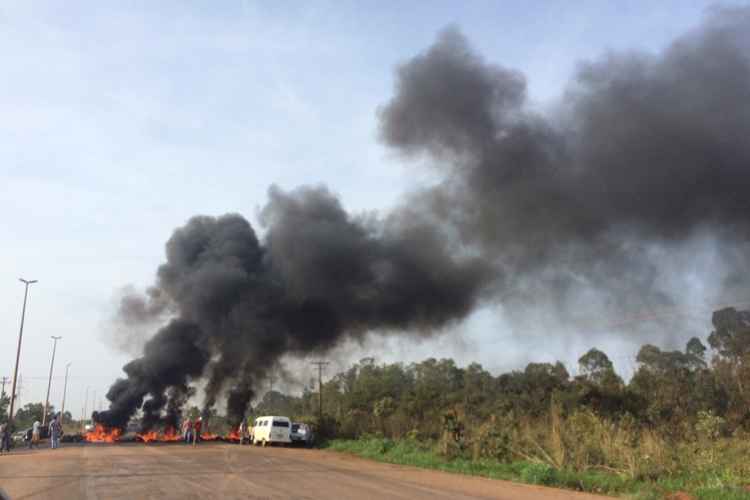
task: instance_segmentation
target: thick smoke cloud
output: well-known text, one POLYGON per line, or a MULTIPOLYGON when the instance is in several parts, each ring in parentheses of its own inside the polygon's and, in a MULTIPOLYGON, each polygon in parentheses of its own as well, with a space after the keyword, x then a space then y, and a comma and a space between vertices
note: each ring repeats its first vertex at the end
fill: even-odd
POLYGON ((671 299, 655 285, 661 261, 653 256, 675 250, 694 239, 717 239, 723 256, 735 271, 747 267, 745 243, 750 222, 750 140, 750 107, 743 104, 750 99, 750 9, 715 9, 700 28, 678 39, 661 54, 611 53, 596 61, 582 64, 553 112, 544 115, 530 110, 524 75, 484 61, 456 29, 445 30, 431 48, 399 67, 394 96, 380 111, 382 140, 408 157, 426 156, 446 177, 438 187, 422 195, 422 201, 460 232, 463 243, 477 247, 482 255, 505 272, 501 291, 505 302, 542 304, 565 317, 574 290, 596 290, 603 303, 623 310, 668 304, 671 299))
POLYGON ((528 111, 524 76, 486 62, 472 51, 466 39, 453 28, 442 33, 434 46, 399 68, 395 97, 380 111, 382 136, 388 144, 409 154, 426 153, 450 172, 437 202, 453 204, 445 209, 470 240, 478 240, 508 256, 508 247, 518 248, 526 258, 533 243, 588 241, 620 228, 635 236, 663 239, 683 239, 703 224, 743 230, 748 224, 750 144, 746 139, 750 128, 750 107, 743 105, 750 97, 750 16, 748 8, 716 12, 702 29, 676 40, 661 56, 610 53, 599 61, 582 64, 565 97, 561 116, 543 117, 528 111))
POLYGON ((127 378, 115 382, 108 395, 112 407, 96 417, 101 422, 120 427, 141 407, 145 427, 172 422, 196 381, 206 378, 205 402, 207 409, 225 394, 231 418, 239 419, 261 381, 285 354, 300 355, 329 350, 345 337, 360 337, 370 331, 400 331, 424 335, 466 317, 483 298, 495 297, 505 305, 537 304, 564 318, 581 289, 593 293, 601 304, 620 309, 669 303, 671 299, 658 284, 660 264, 709 240, 728 268, 727 286, 748 290, 746 237, 750 228, 750 39, 750 8, 715 10, 699 28, 675 41, 662 54, 610 53, 596 61, 582 64, 553 112, 543 114, 530 109, 524 74, 486 62, 455 28, 442 32, 434 45, 398 68, 394 97, 378 111, 382 141, 407 157, 426 156, 443 177, 441 184, 411 195, 403 205, 384 217, 349 215, 325 187, 304 187, 288 193, 273 187, 260 217, 266 231, 261 243, 249 223, 239 215, 193 218, 167 241, 167 262, 158 269, 156 283, 145 296, 125 297, 121 310, 124 323, 143 323, 167 312, 174 318, 148 341, 143 356, 125 366, 127 378))
POLYGON ((429 332, 467 315, 473 308, 489 274, 483 262, 473 257, 455 257, 432 227, 393 217, 384 221, 355 219, 345 212, 336 198, 324 188, 302 188, 288 194, 273 187, 262 217, 267 229, 265 244, 259 242, 251 226, 242 216, 196 217, 175 232, 166 245, 167 261, 157 271, 157 283, 147 297, 123 300, 123 314, 132 314, 133 305, 144 320, 146 311, 160 312, 167 307, 178 315, 147 342, 143 356, 124 367, 128 379, 117 380, 107 395, 112 403, 109 410, 96 415, 97 421, 122 428, 139 407, 144 411, 143 428, 174 421, 169 411, 163 420, 161 410, 180 407, 169 402, 184 400, 191 382, 207 376, 205 403, 209 409, 226 390, 229 416, 238 421, 254 394, 254 388, 285 353, 302 354, 329 349, 346 334, 356 336, 371 330, 404 330, 429 332), (150 300, 168 301, 168 306, 152 307, 150 300))

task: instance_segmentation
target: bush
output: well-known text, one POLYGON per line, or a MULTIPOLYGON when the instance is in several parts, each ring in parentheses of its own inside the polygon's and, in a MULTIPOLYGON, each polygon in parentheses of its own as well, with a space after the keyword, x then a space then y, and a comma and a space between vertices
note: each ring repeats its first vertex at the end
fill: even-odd
POLYGON ((520 476, 523 482, 531 484, 546 485, 550 485, 554 483, 556 478, 555 469, 546 464, 540 463, 529 463, 521 469, 520 476))
POLYGON ((506 416, 501 418, 492 415, 487 423, 479 426, 471 438, 472 458, 476 460, 481 458, 497 460, 501 462, 510 462, 513 458, 512 446, 511 445, 514 439, 515 427, 512 419, 506 416))

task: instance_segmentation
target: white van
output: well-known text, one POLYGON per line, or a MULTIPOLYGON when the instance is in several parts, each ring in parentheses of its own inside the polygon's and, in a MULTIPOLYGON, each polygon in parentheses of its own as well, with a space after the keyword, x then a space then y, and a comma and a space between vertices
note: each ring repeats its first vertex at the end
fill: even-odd
POLYGON ((291 428, 291 422, 288 417, 280 416, 265 416, 257 418, 254 422, 252 430, 252 443, 256 445, 260 444, 264 446, 275 443, 290 444, 291 442, 290 432, 291 428))

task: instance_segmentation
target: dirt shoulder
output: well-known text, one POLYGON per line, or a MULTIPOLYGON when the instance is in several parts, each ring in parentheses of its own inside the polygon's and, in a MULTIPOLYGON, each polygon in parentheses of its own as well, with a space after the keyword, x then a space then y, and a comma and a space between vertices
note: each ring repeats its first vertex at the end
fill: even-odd
POLYGON ((380 463, 331 451, 282 448, 264 448, 216 443, 206 443, 196 447, 174 444, 69 445, 57 450, 42 449, 0 456, 0 485, 12 500, 35 499, 168 499, 243 499, 248 498, 281 499, 293 498, 308 499, 330 498, 345 499, 459 500, 466 499, 539 500, 579 500, 605 498, 587 494, 403 466, 380 463))

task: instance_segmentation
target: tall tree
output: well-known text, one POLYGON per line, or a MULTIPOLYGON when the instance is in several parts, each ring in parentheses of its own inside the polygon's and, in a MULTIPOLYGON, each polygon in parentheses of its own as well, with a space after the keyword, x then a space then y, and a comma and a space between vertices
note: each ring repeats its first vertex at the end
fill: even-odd
POLYGON ((0 396, 0 422, 6 422, 8 415, 9 397, 3 392, 0 396))
POLYGON ((723 390, 727 393, 728 415, 735 422, 741 422, 750 428, 750 311, 739 311, 733 308, 726 308, 713 313, 712 321, 714 329, 708 338, 709 345, 716 353, 712 363, 717 380, 723 390))

